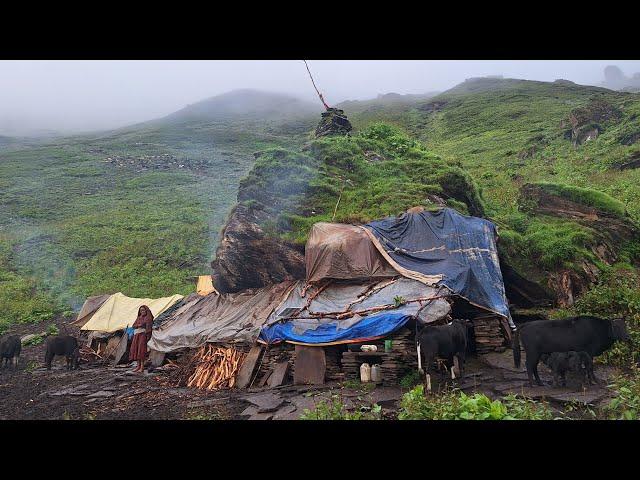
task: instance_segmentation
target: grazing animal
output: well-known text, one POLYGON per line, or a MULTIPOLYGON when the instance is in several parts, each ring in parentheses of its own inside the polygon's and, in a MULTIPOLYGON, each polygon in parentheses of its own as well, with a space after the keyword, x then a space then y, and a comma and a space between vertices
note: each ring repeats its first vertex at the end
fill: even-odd
POLYGON ((581 380, 583 387, 588 382, 596 381, 593 371, 592 357, 585 351, 580 352, 571 351, 567 352, 555 352, 551 354, 541 354, 541 360, 553 371, 553 386, 557 388, 560 379, 562 382, 562 386, 566 386, 566 373, 573 371, 581 374, 581 380))
POLYGON ((449 325, 425 326, 418 335, 417 340, 420 350, 420 354, 425 365, 424 370, 427 376, 430 367, 437 356, 447 360, 450 369, 453 364, 453 360, 454 356, 458 358, 460 373, 460 377, 463 378, 464 365, 467 343, 467 324, 465 320, 455 319, 449 325))
POLYGON ((47 338, 46 346, 45 359, 46 368, 50 371, 52 359, 56 356, 65 356, 67 369, 69 370, 78 368, 80 353, 77 339, 72 336, 56 336, 47 338))
POLYGON ((0 341, 0 369, 8 365, 10 361, 14 366, 14 368, 17 367, 22 346, 20 338, 16 335, 12 335, 5 338, 0 341))
POLYGON ((526 363, 529 385, 533 387, 533 376, 538 385, 543 385, 538 375, 537 366, 542 354, 550 354, 554 352, 584 351, 592 357, 598 356, 610 348, 615 341, 631 342, 624 319, 615 319, 609 320, 591 316, 578 316, 576 317, 557 320, 540 320, 527 323, 514 332, 512 343, 513 356, 515 368, 520 368, 521 359, 520 346, 520 337, 526 353, 526 363))

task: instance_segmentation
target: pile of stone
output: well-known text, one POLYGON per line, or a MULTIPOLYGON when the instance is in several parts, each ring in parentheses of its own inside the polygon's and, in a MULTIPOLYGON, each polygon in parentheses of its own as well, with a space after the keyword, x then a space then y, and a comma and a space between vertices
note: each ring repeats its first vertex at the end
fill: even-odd
POLYGON ((316 137, 330 136, 335 135, 347 135, 352 130, 352 126, 345 114, 343 110, 335 108, 329 108, 324 112, 322 114, 322 118, 316 129, 315 134, 316 137))
POLYGON ((494 351, 499 352, 506 350, 506 339, 502 333, 501 322, 498 316, 492 315, 477 317, 472 320, 476 348, 476 352, 482 354, 494 351))

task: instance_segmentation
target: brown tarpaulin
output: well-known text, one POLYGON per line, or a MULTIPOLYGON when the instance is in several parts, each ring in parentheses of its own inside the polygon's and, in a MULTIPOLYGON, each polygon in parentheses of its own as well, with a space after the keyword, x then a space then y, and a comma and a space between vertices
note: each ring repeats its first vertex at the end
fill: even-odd
POLYGON ((351 225, 321 222, 314 225, 311 230, 305 247, 306 279, 308 283, 315 283, 325 279, 343 279, 348 280, 365 279, 373 277, 390 277, 397 276, 398 272, 386 261, 371 240, 364 229, 351 225))

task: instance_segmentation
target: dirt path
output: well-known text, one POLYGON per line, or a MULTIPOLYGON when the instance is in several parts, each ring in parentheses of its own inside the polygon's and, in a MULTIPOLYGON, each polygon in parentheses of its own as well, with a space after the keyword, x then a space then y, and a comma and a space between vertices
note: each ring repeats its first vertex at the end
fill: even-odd
MULTIPOLYGON (((116 367, 99 364, 82 364, 77 371, 66 371, 62 357, 56 360, 50 372, 42 366, 45 344, 24 347, 18 370, 6 369, 0 371, 0 419, 250 419, 255 420, 278 419, 295 420, 307 409, 312 409, 321 401, 329 401, 333 395, 339 395, 347 410, 380 404, 384 418, 395 418, 402 394, 407 391, 399 387, 349 388, 335 383, 319 386, 302 386, 286 385, 277 389, 226 390, 205 392, 189 388, 175 388, 168 384, 166 373, 161 371, 141 375, 132 373, 133 365, 116 367)), ((602 384, 582 390, 576 379, 569 378, 566 388, 551 388, 551 373, 541 364, 539 371, 546 386, 530 388, 527 384, 526 370, 514 368, 511 351, 495 353, 468 358, 464 381, 454 383, 466 393, 481 392, 494 399, 511 393, 549 401, 557 409, 568 403, 598 406, 609 399, 610 394, 604 385, 613 373, 611 368, 596 366, 595 373, 602 380, 602 384)), ((446 383, 446 377, 434 373, 432 377, 435 392, 446 383)), ((21 334, 44 330, 32 326, 11 332, 21 334)))

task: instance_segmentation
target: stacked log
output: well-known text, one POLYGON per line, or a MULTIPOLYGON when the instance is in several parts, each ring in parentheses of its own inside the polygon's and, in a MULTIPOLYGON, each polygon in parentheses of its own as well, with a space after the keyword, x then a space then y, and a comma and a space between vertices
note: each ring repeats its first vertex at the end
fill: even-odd
POLYGON ((244 357, 243 353, 233 347, 225 348, 208 344, 201 347, 197 352, 195 356, 196 366, 195 370, 186 383, 188 387, 194 387, 209 390, 216 390, 222 388, 232 388, 235 382, 235 376, 244 357))
POLYGON ((494 315, 486 315, 488 316, 477 317, 471 320, 473 325, 476 352, 480 354, 496 351, 501 352, 506 349, 505 342, 505 338, 502 332, 501 322, 499 317, 494 315))

